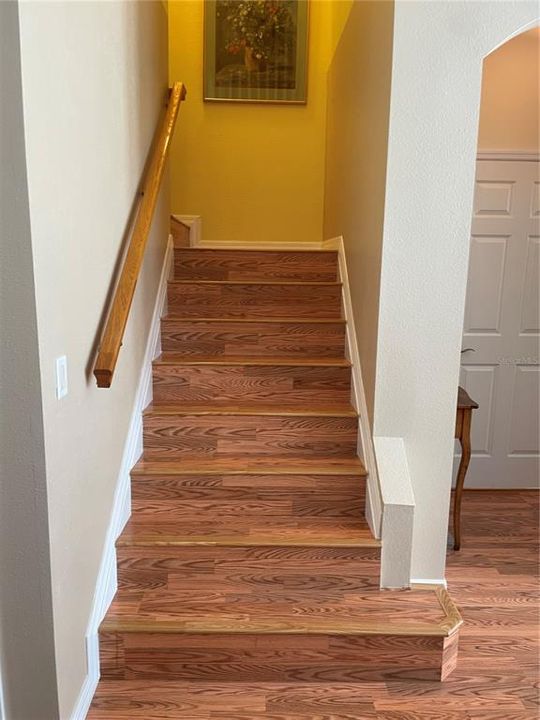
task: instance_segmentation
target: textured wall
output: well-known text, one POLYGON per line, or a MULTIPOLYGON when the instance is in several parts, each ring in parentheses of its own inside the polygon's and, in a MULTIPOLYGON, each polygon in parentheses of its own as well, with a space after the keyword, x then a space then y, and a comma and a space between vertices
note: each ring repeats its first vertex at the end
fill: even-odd
POLYGON ((1 698, 3 694, 5 720, 56 720, 58 716, 54 648, 44 443, 39 368, 37 327, 25 156, 17 2, 1 2, 0 8, 0 181, 0 565, 0 718, 2 714, 1 698))
POLYGON ((20 13, 24 114, 43 408, 56 660, 61 718, 69 718, 86 673, 85 636, 116 485, 168 235, 166 196, 162 200, 154 224, 112 389, 98 390, 90 373, 94 348, 104 306, 149 147, 167 94, 167 26, 164 5, 156 2, 61 2, 21 2, 20 13), (69 395, 59 401, 55 396, 55 358, 65 354, 68 360, 69 395))
POLYGON ((392 54, 393 2, 376 1, 354 3, 330 68, 328 80, 327 148, 325 193, 324 238, 344 236, 348 269, 367 405, 372 420, 375 385, 375 367, 385 189, 392 54))

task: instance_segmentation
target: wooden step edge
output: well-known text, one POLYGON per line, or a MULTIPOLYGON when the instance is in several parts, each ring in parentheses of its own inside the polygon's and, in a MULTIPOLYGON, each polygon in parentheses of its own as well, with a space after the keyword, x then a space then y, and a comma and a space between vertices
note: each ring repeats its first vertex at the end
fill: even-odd
POLYGON ((290 465, 280 465, 270 462, 266 464, 253 464, 245 460, 241 466, 233 462, 229 466, 224 462, 209 461, 207 464, 200 462, 192 464, 186 461, 173 463, 169 461, 146 461, 142 457, 131 470, 131 476, 156 475, 272 475, 304 475, 327 476, 367 476, 367 471, 361 460, 357 458, 346 464, 337 464, 321 461, 316 464, 310 465, 292 461, 290 465))
POLYGON ((168 314, 160 319, 163 324, 170 322, 195 323, 199 322, 212 323, 243 323, 266 324, 333 324, 346 325, 347 321, 343 318, 336 318, 326 317, 322 318, 296 317, 291 317, 287 316, 283 317, 264 317, 258 318, 253 316, 248 318, 242 317, 237 318, 233 317, 182 317, 172 314, 168 314))
POLYGON ((299 358, 289 357, 233 356, 228 357, 222 356, 201 356, 185 355, 171 351, 167 351, 156 358, 153 362, 153 366, 173 365, 206 366, 247 366, 310 367, 351 367, 351 362, 345 358, 299 358))
POLYGON ((187 536, 175 535, 154 535, 142 532, 126 537, 120 536, 116 542, 116 547, 192 547, 207 546, 237 548, 244 547, 270 547, 277 548, 282 547, 361 548, 381 548, 381 542, 371 536, 367 526, 365 531, 356 538, 341 538, 330 535, 322 535, 318 537, 307 537, 285 538, 281 536, 263 535, 256 536, 210 535, 187 536))
POLYGON ((206 405, 193 406, 181 405, 151 404, 143 411, 143 415, 188 416, 231 416, 276 417, 300 417, 353 418, 358 417, 357 411, 350 405, 345 405, 341 407, 315 406, 309 407, 267 406, 259 404, 253 405, 236 405, 232 406, 206 405))
POLYGON ((334 249, 321 247, 302 247, 288 248, 272 247, 268 243, 262 247, 254 244, 254 247, 238 246, 235 244, 230 246, 221 245, 217 245, 213 247, 208 246, 198 247, 179 248, 182 252, 186 251, 193 252, 217 252, 266 253, 291 254, 298 253, 332 253, 337 255, 338 250, 334 249))
POLYGON ((463 623, 463 619, 459 610, 453 599, 448 591, 445 587, 440 586, 435 589, 436 596, 444 613, 445 617, 440 627, 446 631, 447 636, 453 635, 461 626, 463 623))
POLYGON ((246 285, 250 286, 254 285, 271 286, 321 286, 342 287, 341 281, 321 281, 281 280, 232 280, 198 279, 194 279, 172 279, 168 281, 169 285, 225 285, 246 285))
POLYGON ((448 632, 446 618, 438 622, 392 622, 391 618, 388 622, 350 619, 340 621, 332 620, 282 619, 261 617, 255 620, 225 618, 221 620, 205 616, 190 620, 172 620, 162 621, 143 619, 112 617, 105 618, 100 627, 101 632, 133 633, 194 634, 246 634, 311 635, 388 636, 424 636, 445 638, 457 631, 459 626, 455 627, 452 632, 448 632))

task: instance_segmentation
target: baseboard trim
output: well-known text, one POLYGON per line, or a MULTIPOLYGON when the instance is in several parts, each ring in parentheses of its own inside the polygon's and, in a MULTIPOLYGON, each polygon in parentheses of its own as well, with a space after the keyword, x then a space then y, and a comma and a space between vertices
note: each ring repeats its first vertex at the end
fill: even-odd
POLYGON ((342 297, 344 317, 346 321, 346 352, 352 366, 351 400, 359 415, 358 451, 364 462, 368 475, 366 494, 366 519, 374 536, 380 539, 382 528, 383 505, 373 440, 369 423, 366 399, 354 320, 354 313, 350 290, 343 236, 334 238, 324 241, 320 248, 326 250, 336 250, 338 254, 338 264, 340 279, 342 283, 342 297))
POLYGON ((109 526, 107 532, 86 635, 87 673, 71 716, 71 720, 84 720, 87 714, 99 680, 99 649, 98 630, 117 590, 117 565, 115 543, 131 514, 130 471, 142 453, 142 411, 151 400, 152 388, 152 361, 160 353, 161 317, 166 313, 167 283, 172 274, 174 250, 172 236, 169 236, 163 263, 138 386, 135 396, 132 414, 124 450, 115 493, 109 526))
POLYGON ((477 160, 510 161, 538 162, 540 159, 540 153, 536 150, 482 150, 477 152, 477 160))

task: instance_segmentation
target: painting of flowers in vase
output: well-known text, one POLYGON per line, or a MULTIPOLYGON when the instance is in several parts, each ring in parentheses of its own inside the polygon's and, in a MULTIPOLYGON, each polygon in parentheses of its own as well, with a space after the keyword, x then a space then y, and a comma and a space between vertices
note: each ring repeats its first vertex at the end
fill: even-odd
POLYGON ((205 100, 233 100, 240 101, 306 103, 306 91, 308 14, 308 0, 205 0, 205 41, 204 80, 205 100))

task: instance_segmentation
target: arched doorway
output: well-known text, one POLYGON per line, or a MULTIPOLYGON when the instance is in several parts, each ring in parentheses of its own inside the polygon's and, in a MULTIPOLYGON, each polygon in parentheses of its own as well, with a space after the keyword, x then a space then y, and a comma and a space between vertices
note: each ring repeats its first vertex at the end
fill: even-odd
POLYGON ((484 61, 468 281, 465 312, 460 383, 481 406, 474 414, 472 432, 472 456, 467 476, 467 486, 483 488, 529 488, 538 486, 540 465, 540 369, 539 364, 540 344, 540 239, 539 100, 540 28, 536 27, 515 36, 488 55, 484 61))

